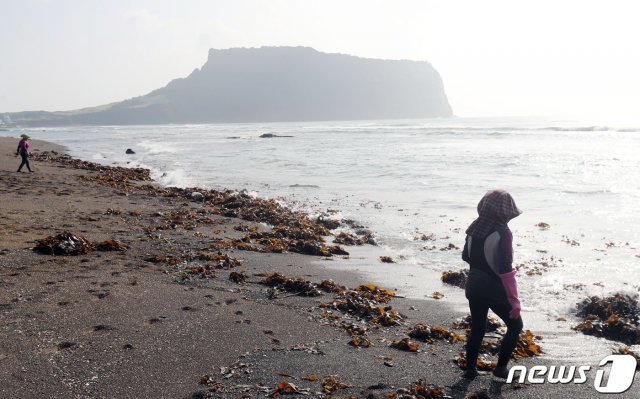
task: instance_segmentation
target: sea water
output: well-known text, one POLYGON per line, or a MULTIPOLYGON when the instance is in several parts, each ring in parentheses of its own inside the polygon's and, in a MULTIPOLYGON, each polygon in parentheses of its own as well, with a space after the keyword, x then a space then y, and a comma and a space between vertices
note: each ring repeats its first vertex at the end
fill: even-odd
MULTIPOLYGON (((411 298, 430 298, 435 291, 443 292, 443 301, 463 311, 467 304, 462 290, 442 285, 439 278, 442 271, 466 268, 460 257, 467 226, 475 219, 477 202, 488 189, 501 188, 509 190, 524 213, 509 223, 514 235, 514 265, 519 266, 518 283, 526 327, 546 337, 547 356, 567 357, 578 340, 588 342, 591 351, 580 350, 586 358, 608 355, 612 343, 576 334, 570 327, 576 324, 575 304, 588 296, 619 292, 638 293, 640 281, 640 132, 638 125, 592 124, 564 120, 509 118, 455 118, 424 120, 251 124, 80 127, 28 130, 32 137, 66 145, 73 156, 101 163, 149 167, 161 184, 190 187, 245 189, 263 197, 280 198, 292 206, 316 214, 326 213, 356 221, 373 231, 380 245, 375 248, 349 248, 350 258, 319 262, 326 266, 359 271, 365 281, 375 281, 411 298), (392 256, 396 263, 384 264, 377 258, 382 255, 392 256), (259 138, 264 133, 290 137, 259 138), (136 155, 124 155, 127 148, 134 149, 136 155)), ((17 136, 18 130, 0 133, 17 136)))

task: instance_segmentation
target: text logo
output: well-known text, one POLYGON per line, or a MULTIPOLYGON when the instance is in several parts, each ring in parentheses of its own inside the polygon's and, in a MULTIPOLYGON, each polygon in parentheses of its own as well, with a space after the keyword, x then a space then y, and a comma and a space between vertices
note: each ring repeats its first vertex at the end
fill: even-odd
MULTIPOLYGON (((546 382, 553 384, 566 384, 570 383, 579 384, 584 384, 587 380, 586 372, 590 370, 592 366, 551 366, 549 367, 541 365, 534 366, 527 370, 526 366, 518 365, 511 368, 507 379, 507 383, 513 382, 516 372, 520 372, 518 379, 518 383, 524 383, 525 380, 532 384, 542 384, 546 382)), ((601 367, 611 363, 611 367, 606 384, 603 385, 605 370, 601 369, 597 370, 594 384, 594 388, 601 393, 622 393, 629 389, 633 382, 637 363, 636 359, 630 355, 610 355, 601 360, 598 367, 601 367)))

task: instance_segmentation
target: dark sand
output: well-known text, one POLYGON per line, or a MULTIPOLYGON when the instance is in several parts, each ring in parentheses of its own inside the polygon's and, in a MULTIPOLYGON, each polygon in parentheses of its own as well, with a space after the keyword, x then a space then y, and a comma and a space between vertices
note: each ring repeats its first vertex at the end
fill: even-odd
MULTIPOLYGON (((250 282, 240 285, 228 280, 229 270, 217 270, 215 279, 183 279, 178 267, 146 262, 146 258, 180 248, 194 247, 214 237, 238 237, 238 219, 210 215, 215 223, 198 227, 201 237, 185 229, 163 230, 151 238, 143 229, 161 222, 153 213, 203 206, 196 202, 150 196, 143 193, 124 195, 120 191, 82 180, 78 176, 94 173, 45 162, 32 162, 35 173, 15 173, 19 160, 13 156, 18 140, 0 139, 0 192, 2 215, 0 226, 0 398, 115 398, 266 397, 283 379, 310 390, 312 397, 322 397, 321 379, 332 374, 351 387, 337 391, 332 397, 380 398, 421 378, 444 388, 446 394, 461 398, 480 389, 487 389, 491 398, 598 397, 591 378, 585 385, 531 385, 515 387, 485 374, 471 382, 461 379, 461 370, 451 362, 463 345, 437 341, 433 345, 421 344, 419 353, 403 352, 389 347, 390 340, 405 338, 408 328, 419 322, 447 327, 462 314, 454 314, 445 304, 434 300, 418 301, 396 298, 390 304, 408 318, 405 326, 383 327, 369 334, 374 347, 358 350, 346 344, 351 340, 343 328, 329 326, 317 304, 332 300, 330 294, 314 298, 284 295, 269 300, 258 273, 278 271, 288 276, 300 276, 317 283, 328 278, 350 287, 365 283, 360 276, 318 266, 317 257, 294 254, 270 254, 233 250, 228 254, 241 260, 250 282), (126 252, 95 252, 79 256, 46 256, 31 251, 35 240, 67 230, 96 241, 116 238, 130 247, 126 252), (200 384, 201 376, 208 374, 223 386, 217 393, 200 384), (310 374, 320 378, 315 382, 300 379, 310 374), (104 214, 108 207, 120 211, 119 215, 104 214), (390 355, 392 367, 383 364, 390 355), (235 364, 235 371, 228 379, 230 369, 235 364)), ((36 140, 31 145, 35 151, 61 148, 36 140)), ((528 366, 545 363, 545 357, 517 361, 528 366)), ((628 393, 615 397, 636 397, 637 381, 628 393)))

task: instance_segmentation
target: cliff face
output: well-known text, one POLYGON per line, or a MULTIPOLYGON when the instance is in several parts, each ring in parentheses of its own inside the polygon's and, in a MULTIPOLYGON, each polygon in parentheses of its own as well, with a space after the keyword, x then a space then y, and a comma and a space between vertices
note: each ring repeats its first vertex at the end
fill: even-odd
POLYGON ((307 121, 443 117, 453 115, 439 74, 428 62, 367 59, 339 54, 329 54, 302 47, 264 47, 247 49, 210 50, 208 60, 201 69, 197 69, 187 77, 171 81, 167 86, 140 97, 95 108, 63 112, 26 112, 9 114, 12 120, 18 124, 35 126, 80 124, 85 125, 248 122, 307 121))

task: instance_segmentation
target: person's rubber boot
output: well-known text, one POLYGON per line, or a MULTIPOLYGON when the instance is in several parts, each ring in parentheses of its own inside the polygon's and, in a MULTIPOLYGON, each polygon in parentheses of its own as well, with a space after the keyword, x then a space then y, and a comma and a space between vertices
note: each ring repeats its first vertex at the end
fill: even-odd
POLYGON ((466 369, 464 373, 463 372, 463 377, 467 379, 472 379, 478 376, 479 374, 480 373, 476 370, 478 369, 474 367, 475 368, 470 368, 466 369))
POLYGON ((493 375, 499 378, 506 379, 508 379, 507 378, 509 374, 509 368, 506 366, 497 366, 493 371, 493 375))

